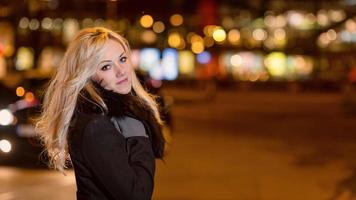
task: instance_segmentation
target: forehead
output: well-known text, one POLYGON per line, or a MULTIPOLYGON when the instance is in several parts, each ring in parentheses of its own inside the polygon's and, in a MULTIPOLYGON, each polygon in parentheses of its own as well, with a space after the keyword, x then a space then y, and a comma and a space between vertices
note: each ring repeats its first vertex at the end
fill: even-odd
POLYGON ((125 52, 125 51, 122 45, 118 42, 114 40, 110 39, 105 43, 101 52, 102 55, 101 56, 102 59, 110 59, 115 58, 125 52))

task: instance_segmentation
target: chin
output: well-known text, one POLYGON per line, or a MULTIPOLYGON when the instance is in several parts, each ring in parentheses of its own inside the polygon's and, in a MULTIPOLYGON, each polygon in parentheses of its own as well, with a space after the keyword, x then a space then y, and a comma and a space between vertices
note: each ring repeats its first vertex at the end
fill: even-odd
POLYGON ((126 94, 131 93, 129 92, 133 89, 131 87, 129 88, 120 89, 116 90, 117 93, 122 94, 126 94))

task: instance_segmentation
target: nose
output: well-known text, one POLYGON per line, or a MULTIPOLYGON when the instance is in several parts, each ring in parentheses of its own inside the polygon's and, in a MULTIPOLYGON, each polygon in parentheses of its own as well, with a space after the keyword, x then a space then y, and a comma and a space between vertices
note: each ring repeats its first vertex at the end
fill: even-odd
POLYGON ((117 62, 115 62, 114 67, 115 72, 115 76, 118 77, 122 76, 124 72, 124 70, 123 66, 122 66, 117 62))

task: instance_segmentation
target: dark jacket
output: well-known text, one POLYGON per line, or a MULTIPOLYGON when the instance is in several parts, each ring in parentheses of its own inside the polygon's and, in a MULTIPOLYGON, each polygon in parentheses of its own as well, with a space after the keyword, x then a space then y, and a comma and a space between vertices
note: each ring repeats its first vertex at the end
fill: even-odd
POLYGON ((109 113, 103 113, 101 108, 87 101, 88 97, 79 99, 71 125, 68 137, 68 142, 69 152, 74 169, 77 186, 77 199, 80 200, 110 200, 146 200, 151 199, 154 186, 155 162, 155 157, 160 159, 163 155, 164 142, 159 124, 155 121, 153 116, 146 106, 142 106, 132 95, 118 95, 107 91, 101 90, 105 102, 109 109, 109 113), (137 119, 142 122, 149 137, 137 136, 129 137, 125 138, 114 125, 111 121, 112 117, 122 117, 129 116, 137 119))

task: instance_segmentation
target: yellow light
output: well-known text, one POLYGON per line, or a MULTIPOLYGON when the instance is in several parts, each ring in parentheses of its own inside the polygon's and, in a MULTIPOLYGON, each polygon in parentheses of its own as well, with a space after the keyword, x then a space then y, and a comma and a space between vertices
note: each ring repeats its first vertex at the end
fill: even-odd
POLYGON ((198 54, 204 51, 204 44, 201 42, 195 41, 197 42, 193 42, 191 48, 192 52, 196 54, 198 54))
POLYGON ((178 26, 182 24, 183 23, 183 19, 182 15, 178 14, 175 14, 171 16, 170 19, 170 23, 174 26, 178 26))
POLYGON ((149 15, 145 15, 141 17, 140 22, 141 26, 145 28, 148 28, 152 26, 153 22, 153 18, 149 15))
POLYGON ((180 74, 189 75, 191 76, 194 75, 194 65, 195 59, 194 54, 190 51, 186 51, 188 50, 179 52, 179 70, 180 74))
POLYGON ((157 38, 155 33, 153 31, 149 30, 146 30, 142 33, 141 38, 145 43, 146 43, 150 44, 155 42, 157 38))
POLYGON ((252 34, 254 39, 258 41, 261 41, 266 39, 267 37, 267 32, 265 30, 261 29, 255 29, 252 34))
POLYGON ((203 42, 203 38, 200 36, 196 34, 195 34, 191 36, 191 43, 198 42, 203 42))
POLYGON ((226 33, 221 27, 217 27, 214 31, 213 33, 213 37, 215 41, 220 42, 224 41, 226 38, 226 33))
POLYGON ((235 67, 237 67, 241 66, 242 62, 242 60, 241 56, 236 54, 237 55, 233 55, 230 59, 231 64, 235 67))
POLYGON ((180 33, 173 32, 175 33, 171 33, 168 37, 168 43, 171 47, 176 48, 180 46, 181 42, 181 40, 182 40, 180 35, 178 34, 180 33))
POLYGON ((22 97, 25 93, 25 89, 22 87, 17 87, 16 90, 16 95, 20 97, 22 97))
POLYGON ((335 30, 333 29, 329 29, 331 30, 328 30, 326 34, 327 34, 327 38, 332 41, 333 39, 334 41, 337 37, 337 34, 335 30))
POLYGON ((159 21, 158 21, 154 23, 153 26, 153 31, 157 33, 161 33, 165 30, 165 26, 163 22, 159 21))
POLYGON ((212 38, 215 28, 217 27, 214 25, 208 25, 204 27, 203 31, 206 36, 211 36, 212 38))
POLYGON ((356 30, 356 22, 354 20, 350 19, 349 19, 345 22, 345 26, 347 30, 347 31, 351 32, 355 32, 356 30))
POLYGON ((214 44, 214 39, 212 37, 206 36, 208 37, 204 37, 203 41, 204 39, 204 43, 205 47, 212 47, 214 44))
POLYGON ((231 44, 238 44, 240 39, 240 32, 236 29, 231 29, 228 33, 228 39, 231 44))
POLYGON ((273 52, 267 56, 265 60, 265 64, 267 68, 271 75, 279 77, 284 76, 286 72, 286 63, 287 59, 285 54, 280 52, 273 52))
POLYGON ((286 35, 286 33, 284 29, 280 28, 276 29, 274 32, 274 36, 277 40, 281 40, 285 39, 286 35))
POLYGON ((31 102, 34 101, 35 97, 34 99, 34 94, 31 92, 27 92, 25 95, 25 99, 27 102, 31 102))

